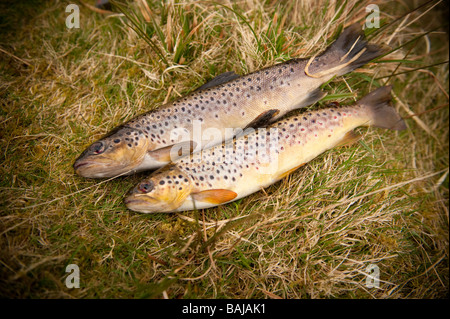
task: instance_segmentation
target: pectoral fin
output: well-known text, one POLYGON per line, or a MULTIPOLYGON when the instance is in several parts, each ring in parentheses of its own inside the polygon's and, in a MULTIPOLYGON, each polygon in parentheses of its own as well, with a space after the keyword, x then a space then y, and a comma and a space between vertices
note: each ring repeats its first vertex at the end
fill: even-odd
POLYGON ((357 142, 361 137, 361 135, 353 131, 350 131, 346 133, 343 138, 336 146, 338 147, 343 146, 347 146, 357 142))
POLYGON ((272 109, 262 113, 246 126, 244 130, 251 127, 252 128, 257 128, 264 127, 270 124, 271 120, 280 113, 280 110, 276 109, 272 109))
POLYGON ((237 197, 237 193, 234 192, 229 190, 223 189, 213 189, 211 190, 207 190, 199 192, 191 195, 194 199, 194 200, 198 201, 207 202, 213 204, 219 204, 227 202, 232 200, 237 197))
POLYGON ((203 90, 209 88, 228 82, 237 78, 241 76, 232 71, 230 71, 220 74, 208 82, 204 84, 195 90, 196 91, 203 90))
POLYGON ((153 158, 161 162, 169 162, 183 156, 189 155, 195 149, 196 143, 192 141, 187 141, 178 143, 149 152, 149 155, 153 158))

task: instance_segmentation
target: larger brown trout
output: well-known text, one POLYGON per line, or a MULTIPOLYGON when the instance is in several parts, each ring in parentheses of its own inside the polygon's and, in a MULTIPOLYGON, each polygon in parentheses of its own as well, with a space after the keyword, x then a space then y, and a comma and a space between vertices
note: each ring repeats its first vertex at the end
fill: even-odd
POLYGON ((154 110, 141 115, 120 126, 103 138, 94 143, 85 150, 75 162, 74 169, 81 177, 98 178, 129 174, 139 171, 159 168, 180 156, 220 143, 237 135, 235 130, 231 135, 229 129, 243 129, 247 127, 260 127, 276 120, 291 110, 311 105, 325 95, 318 87, 333 77, 345 74, 363 65, 382 54, 382 49, 365 41, 359 25, 354 24, 344 30, 337 40, 320 55, 309 59, 295 59, 242 76, 230 72, 215 79, 188 95, 154 110), (196 134, 196 130, 203 133, 196 134))
POLYGON ((276 182, 325 151, 338 145, 348 143, 359 138, 352 130, 359 126, 371 126, 396 130, 402 130, 406 128, 404 121, 389 104, 391 87, 381 87, 360 100, 350 107, 328 108, 293 116, 224 143, 179 159, 155 172, 135 187, 125 199, 125 203, 129 209, 144 213, 181 211, 206 208, 233 201, 249 195, 276 182))

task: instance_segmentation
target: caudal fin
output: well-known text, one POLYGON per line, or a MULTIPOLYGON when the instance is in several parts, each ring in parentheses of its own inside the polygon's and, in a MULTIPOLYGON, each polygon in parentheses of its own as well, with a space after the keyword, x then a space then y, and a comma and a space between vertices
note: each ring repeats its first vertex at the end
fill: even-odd
POLYGON ((325 52, 311 62, 306 71, 310 76, 319 77, 327 75, 338 76, 345 74, 365 64, 383 54, 386 50, 380 46, 374 44, 370 44, 366 41, 360 25, 355 23, 346 28, 341 34, 336 41, 331 44, 326 50, 325 52))
POLYGON ((392 100, 391 93, 392 86, 383 86, 373 91, 355 103, 363 107, 366 107, 369 114, 370 121, 369 125, 377 127, 395 130, 402 130, 406 129, 406 125, 404 121, 401 117, 396 111, 390 104, 391 98, 392 100))

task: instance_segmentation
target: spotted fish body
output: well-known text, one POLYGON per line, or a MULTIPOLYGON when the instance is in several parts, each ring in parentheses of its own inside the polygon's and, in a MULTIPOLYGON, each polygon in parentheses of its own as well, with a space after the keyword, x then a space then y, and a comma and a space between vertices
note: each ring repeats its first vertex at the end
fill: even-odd
POLYGON ((152 111, 139 116, 116 129, 106 137, 91 145, 76 161, 74 165, 75 171, 81 176, 94 178, 109 177, 162 167, 175 158, 222 142, 233 137, 226 129, 243 129, 247 127, 259 127, 274 121, 293 109, 304 107, 312 104, 325 95, 318 87, 332 78, 349 72, 380 55, 382 51, 378 46, 369 44, 364 40, 359 25, 351 25, 341 35, 323 54, 311 59, 295 59, 240 77, 233 74, 217 79, 186 96, 152 111), (179 151, 172 152, 175 145, 179 151), (204 134, 212 131, 219 134, 204 134), (196 130, 203 134, 195 134, 196 130))
POLYGON ((372 126, 400 130, 406 127, 402 119, 389 104, 391 87, 381 87, 350 107, 328 108, 290 117, 227 142, 177 160, 152 174, 132 190, 124 201, 129 209, 144 213, 181 211, 206 208, 236 200, 256 192, 274 183, 327 150, 357 138, 352 129, 361 126, 372 126))

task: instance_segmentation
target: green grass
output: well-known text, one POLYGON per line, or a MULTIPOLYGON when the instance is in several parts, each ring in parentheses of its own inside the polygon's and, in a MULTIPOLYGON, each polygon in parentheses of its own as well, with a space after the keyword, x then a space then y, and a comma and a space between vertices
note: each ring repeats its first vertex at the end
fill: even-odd
POLYGON ((378 129, 358 129, 364 138, 356 144, 328 151, 277 184, 239 201, 212 209, 176 214, 139 214, 127 210, 122 201, 126 192, 143 178, 146 173, 104 181, 84 179, 75 175, 72 168, 73 161, 86 146, 122 122, 191 91, 220 73, 231 70, 242 74, 295 57, 308 57, 323 50, 346 24, 364 19, 366 2, 353 1, 324 1, 305 3, 290 1, 281 3, 265 1, 237 2, 231 6, 222 2, 148 2, 149 13, 137 2, 120 5, 125 15, 109 16, 98 14, 81 5, 81 28, 70 30, 65 27, 67 1, 1 4, 0 65, 1 174, 0 185, 0 296, 14 298, 435 298, 445 298, 448 291, 448 64, 437 64, 448 60, 448 40, 443 32, 445 5, 439 4, 424 16, 420 15, 437 2, 431 2, 413 12, 401 29, 397 29, 413 6, 379 2, 383 28, 376 32, 367 31, 372 41, 392 46, 391 54, 344 77, 336 78, 323 86, 329 95, 314 107, 325 107, 331 100, 347 105, 389 80, 395 94, 394 105, 406 119, 408 129, 400 133, 378 129), (80 267, 80 289, 65 288, 66 266, 73 263, 80 267), (366 288, 364 272, 370 263, 380 267, 380 289, 366 288))

